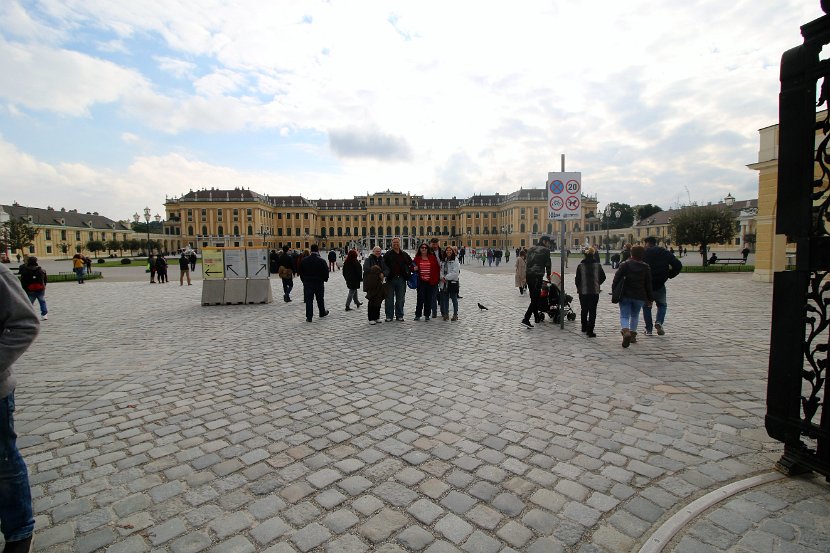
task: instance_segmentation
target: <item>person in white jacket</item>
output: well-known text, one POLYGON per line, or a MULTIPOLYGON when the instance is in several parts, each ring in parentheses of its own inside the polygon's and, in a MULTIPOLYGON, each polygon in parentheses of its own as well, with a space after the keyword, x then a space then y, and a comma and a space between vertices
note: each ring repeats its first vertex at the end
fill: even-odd
POLYGON ((453 321, 458 321, 458 300, 460 269, 460 264, 456 254, 455 249, 451 246, 446 247, 444 259, 441 264, 441 278, 440 285, 444 291, 441 295, 443 318, 444 321, 450 320, 453 321), (452 301, 453 309, 453 314, 451 319, 449 318, 449 301, 452 301))

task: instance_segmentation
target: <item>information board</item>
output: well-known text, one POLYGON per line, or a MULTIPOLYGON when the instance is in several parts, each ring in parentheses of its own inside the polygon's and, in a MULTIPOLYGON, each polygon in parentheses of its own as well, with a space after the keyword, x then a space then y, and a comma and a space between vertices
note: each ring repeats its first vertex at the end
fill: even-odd
POLYGON ((581 215, 581 172, 549 172, 547 183, 548 213, 548 219, 555 220, 579 219, 581 215))
POLYGON ((268 250, 264 248, 246 248, 245 254, 248 278, 255 279, 265 279, 269 278, 268 261, 268 250))
POLYGON ((203 279, 224 279, 224 259, 223 250, 216 248, 203 248, 201 253, 202 255, 202 267, 203 279))
POLYGON ((247 273, 246 268, 246 261, 245 248, 224 248, 224 262, 225 278, 228 279, 246 278, 247 273))

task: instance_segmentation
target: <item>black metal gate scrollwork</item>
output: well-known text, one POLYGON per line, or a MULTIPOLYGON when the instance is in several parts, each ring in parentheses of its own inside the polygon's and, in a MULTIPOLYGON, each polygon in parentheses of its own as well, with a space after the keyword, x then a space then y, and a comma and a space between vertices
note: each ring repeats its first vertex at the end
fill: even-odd
MULTIPOLYGON (((797 245, 795 270, 775 272, 774 283, 767 398, 766 429, 771 437, 784 443, 784 454, 776 466, 788 475, 813 470, 830 479, 830 408, 826 408, 827 378, 830 359, 830 186, 830 60, 820 60, 822 47, 830 43, 830 15, 824 16, 802 26, 803 44, 784 53, 781 64, 781 90, 779 100, 779 153, 776 234, 784 234, 797 245), (821 93, 816 100, 819 80, 821 93)), ((830 14, 830 0, 821 1, 824 14, 830 14)))

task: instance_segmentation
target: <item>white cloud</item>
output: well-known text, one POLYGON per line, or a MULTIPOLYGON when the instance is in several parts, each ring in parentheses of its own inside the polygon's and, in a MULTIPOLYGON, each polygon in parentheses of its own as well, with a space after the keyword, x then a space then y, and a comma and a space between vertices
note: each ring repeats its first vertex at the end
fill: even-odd
MULTIPOLYGON (((8 105, 89 118, 95 105, 115 102, 131 124, 175 135, 223 133, 248 138, 247 132, 273 129, 284 141, 328 134, 330 150, 299 143, 312 166, 257 173, 198 162, 212 159, 212 151, 194 146, 186 159, 172 154, 140 159, 127 170, 109 169, 129 182, 155 179, 171 195, 171 183, 227 177, 219 186, 260 184, 262 191, 331 196, 333 179, 341 196, 389 188, 443 196, 512 190, 542 184, 548 170, 559 170, 559 153, 568 154, 568 170, 582 170, 586 191, 607 200, 669 204, 688 185, 698 200, 717 199, 729 185, 751 196, 755 174, 745 168, 757 151, 757 128, 774 123, 777 116, 778 62, 782 51, 799 43, 799 25, 819 15, 817 3, 737 0, 663 4, 645 1, 588 3, 532 0, 515 5, 469 1, 263 2, 256 0, 217 1, 113 2, 106 0, 43 0, 38 18, 15 2, 0 10, 1 33, 20 40, 0 38, 0 71, 21 77, 0 83, 0 94, 8 105), (128 68, 60 43, 78 30, 103 36, 96 44, 127 48, 134 65, 128 68), (143 64, 178 78, 176 90, 166 89, 143 64), (59 22, 52 31, 44 21, 59 22), (334 167, 329 175, 317 167, 334 167), (142 50, 132 45, 140 36, 142 50)), ((122 133, 122 140, 134 144, 135 133, 122 133)))

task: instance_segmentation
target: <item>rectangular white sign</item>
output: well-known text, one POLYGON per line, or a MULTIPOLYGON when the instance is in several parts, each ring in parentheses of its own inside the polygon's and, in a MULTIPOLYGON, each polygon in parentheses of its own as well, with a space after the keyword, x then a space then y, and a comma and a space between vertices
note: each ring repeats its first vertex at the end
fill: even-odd
POLYGON ((227 248, 223 249, 224 256, 225 278, 227 279, 246 278, 245 249, 240 247, 241 248, 227 248))
POLYGON ((264 248, 246 248, 246 261, 248 278, 255 279, 265 279, 269 278, 268 263, 268 251, 264 248))
POLYGON ((581 172, 549 172, 547 182, 548 215, 548 219, 555 220, 577 219, 581 218, 581 172))

